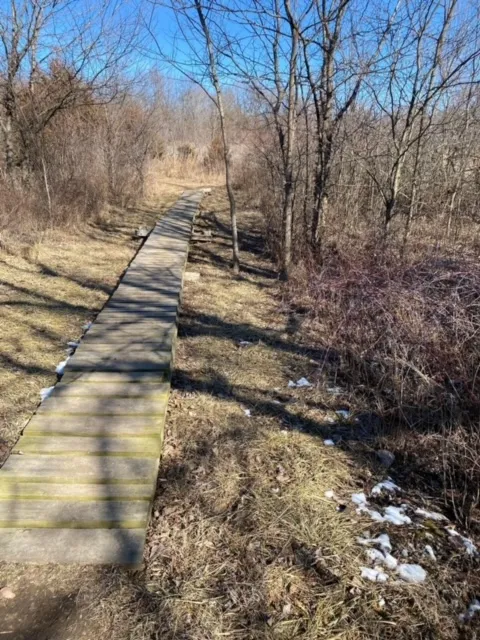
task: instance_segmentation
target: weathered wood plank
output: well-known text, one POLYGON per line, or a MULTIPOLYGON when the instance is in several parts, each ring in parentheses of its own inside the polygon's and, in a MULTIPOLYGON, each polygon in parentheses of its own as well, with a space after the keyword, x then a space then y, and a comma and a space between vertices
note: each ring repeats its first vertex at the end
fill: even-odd
POLYGON ((154 494, 154 487, 151 483, 145 484, 90 484, 24 483, 13 480, 11 481, 1 481, 0 486, 0 500, 26 499, 43 500, 74 500, 78 501, 89 500, 96 500, 96 501, 117 499, 128 500, 141 500, 150 501, 154 494))
POLYGON ((133 349, 124 349, 120 350, 116 349, 114 344, 111 351, 103 353, 97 353, 85 352, 78 350, 68 362, 65 370, 87 372, 91 371, 100 372, 130 372, 161 371, 170 369, 172 359, 172 354, 171 350, 163 350, 161 351, 149 350, 148 345, 144 345, 141 350, 133 349))
POLYGON ((101 397, 106 396, 124 398, 145 398, 155 400, 160 396, 166 400, 168 396, 170 387, 169 383, 153 381, 151 382, 127 382, 103 380, 94 380, 92 381, 84 380, 81 375, 78 380, 67 382, 62 379, 56 386, 51 397, 53 398, 64 397, 101 397))
POLYGON ((7 479, 25 482, 55 482, 63 484, 112 483, 112 484, 131 483, 145 484, 149 482, 153 483, 156 477, 158 461, 152 458, 145 459, 139 458, 106 457, 96 456, 89 457, 85 456, 72 457, 58 456, 37 456, 25 454, 25 455, 11 455, 1 470, 2 479, 7 479))
MULTIPOLYGON (((128 437, 161 437, 163 425, 165 420, 165 414, 153 416, 116 416, 113 420, 111 415, 103 416, 96 416, 49 414, 37 414, 28 425, 26 433, 38 435, 69 435, 81 437, 105 437, 109 436, 128 437)), ((3 474, 0 469, 0 480, 3 474)))
POLYGON ((66 383, 70 384, 76 381, 80 382, 99 383, 114 383, 123 384, 127 383, 136 384, 159 384, 167 382, 164 372, 144 372, 140 371, 124 372, 103 372, 93 371, 91 372, 72 372, 72 376, 68 377, 66 372, 57 385, 62 385, 66 383))
POLYGON ((150 508, 149 504, 144 501, 129 500, 125 501, 119 500, 102 501, 36 500, 18 498, 13 500, 0 500, 0 528, 11 528, 15 527, 26 528, 104 528, 108 529, 115 528, 135 529, 146 526, 150 508))
POLYGON ((70 435, 58 436, 47 436, 28 434, 19 439, 18 448, 25 454, 38 454, 79 456, 92 455, 118 455, 151 458, 158 458, 160 454, 160 438, 146 437, 141 438, 135 437, 123 438, 115 435, 88 437, 83 437, 70 435))
POLYGON ((0 561, 17 562, 40 564, 52 563, 61 564, 114 564, 135 566, 141 564, 146 533, 144 527, 137 529, 92 529, 88 530, 76 529, 38 529, 34 530, 0 529, 0 561))
POLYGON ((96 317, 95 323, 117 323, 121 321, 130 322, 136 322, 140 323, 146 321, 165 320, 172 317, 176 318, 178 311, 178 305, 161 305, 154 309, 144 311, 140 308, 135 308, 129 309, 125 308, 113 309, 106 308, 96 317))
POLYGON ((147 398, 143 397, 131 397, 91 396, 87 401, 84 396, 53 394, 38 407, 37 415, 52 414, 91 416, 110 416, 110 420, 124 415, 139 416, 161 415, 165 414, 169 394, 164 392, 147 398))

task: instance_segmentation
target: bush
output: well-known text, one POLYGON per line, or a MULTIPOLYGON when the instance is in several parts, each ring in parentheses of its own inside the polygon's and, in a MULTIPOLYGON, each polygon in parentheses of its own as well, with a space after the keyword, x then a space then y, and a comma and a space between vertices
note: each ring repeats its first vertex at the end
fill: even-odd
POLYGON ((424 476, 432 474, 442 487, 445 498, 459 519, 467 526, 475 523, 475 510, 479 504, 480 468, 480 435, 478 419, 480 404, 480 264, 469 256, 425 255, 401 259, 397 254, 369 251, 344 252, 336 248, 329 251, 321 268, 306 264, 297 268, 287 286, 288 299, 293 307, 307 308, 316 336, 334 357, 336 372, 352 390, 357 402, 380 410, 388 427, 382 437, 424 476))

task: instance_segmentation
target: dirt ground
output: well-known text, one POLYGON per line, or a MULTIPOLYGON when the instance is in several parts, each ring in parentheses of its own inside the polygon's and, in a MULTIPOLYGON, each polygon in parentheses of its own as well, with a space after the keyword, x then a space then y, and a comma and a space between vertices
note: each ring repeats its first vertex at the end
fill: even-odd
MULTIPOLYGON (((445 536, 421 524, 409 529, 376 523, 356 513, 351 501, 352 492, 367 491, 388 472, 346 447, 324 445, 343 407, 335 395, 326 393, 318 374, 318 362, 325 354, 303 342, 297 324, 283 310, 280 284, 263 246, 259 213, 243 209, 239 216, 243 271, 237 278, 229 271, 228 212, 222 190, 216 190, 205 200, 196 224, 197 239, 192 242, 188 270, 200 272, 200 279, 185 286, 164 452, 142 570, 134 572, 116 568, 30 567, 7 565, 0 567, 0 588, 7 585, 17 597, 0 601, 0 637, 15 640, 94 640, 108 636, 113 640, 326 639, 476 639, 474 624, 460 625, 458 619, 476 593, 476 559, 465 558, 464 548, 446 547, 445 536), (360 534, 376 535, 388 531, 396 553, 406 549, 410 562, 421 563, 428 573, 426 583, 411 586, 393 579, 386 583, 371 583, 360 578, 360 567, 366 565, 365 548, 356 542, 360 534), (424 556, 426 534, 440 555, 437 562, 424 556), (294 389, 287 383, 305 376, 314 386, 294 389)), ((81 273, 86 282, 95 277, 96 288, 71 283, 77 270, 70 261, 56 267, 61 276, 37 273, 36 295, 48 287, 49 297, 75 306, 52 315, 59 324, 47 334, 32 332, 26 312, 18 310, 22 323, 11 335, 8 355, 24 365, 23 384, 9 385, 11 404, 21 404, 23 419, 34 407, 39 388, 52 383, 54 366, 61 358, 66 341, 77 336, 82 324, 109 294, 100 287, 113 281, 105 253, 81 273), (65 290, 49 286, 57 276, 65 290), (33 398, 24 400, 26 380, 33 398), (35 346, 27 351, 28 340, 36 339, 35 346)), ((118 241, 118 275, 132 254, 131 241, 118 241)), ((41 307, 55 304, 43 298, 41 307)))

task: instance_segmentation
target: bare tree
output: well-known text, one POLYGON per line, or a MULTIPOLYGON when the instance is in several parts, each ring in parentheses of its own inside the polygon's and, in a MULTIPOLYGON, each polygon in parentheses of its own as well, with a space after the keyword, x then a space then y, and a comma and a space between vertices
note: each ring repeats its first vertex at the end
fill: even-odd
MULTIPOLYGON (((155 53, 190 80, 199 86, 212 101, 217 111, 221 134, 227 194, 229 201, 232 244, 232 268, 235 273, 239 273, 240 263, 235 196, 232 183, 232 166, 230 141, 226 118, 224 94, 219 59, 221 48, 213 15, 215 10, 212 0, 194 0, 193 4, 174 2, 164 5, 171 9, 176 20, 177 30, 171 51, 166 52, 158 40, 153 11, 146 26, 154 44, 155 53), (179 40, 189 53, 178 48, 179 40)), ((157 6, 154 2, 153 9, 157 6)))
POLYGON ((0 41, 4 54, 0 59, 0 104, 3 112, 0 117, 4 137, 5 169, 10 176, 14 168, 32 161, 31 153, 45 129, 58 112, 74 106, 91 103, 94 91, 97 102, 101 97, 108 101, 115 95, 125 60, 132 51, 138 32, 138 18, 134 15, 128 20, 118 11, 117 0, 106 0, 96 5, 79 4, 69 0, 12 0, 0 14, 0 41))
POLYGON ((413 154, 413 177, 407 213, 407 232, 410 224, 417 190, 416 183, 422 146, 435 123, 435 116, 451 88, 463 82, 462 75, 479 55, 478 42, 471 39, 471 32, 461 20, 455 20, 459 0, 430 0, 426 3, 421 0, 408 0, 391 36, 385 46, 381 62, 374 75, 369 78, 369 93, 378 112, 378 120, 390 134, 390 141, 378 162, 372 165, 372 156, 366 160, 370 175, 380 191, 384 206, 383 214, 385 234, 388 234, 392 220, 397 210, 406 165, 409 155, 413 154))

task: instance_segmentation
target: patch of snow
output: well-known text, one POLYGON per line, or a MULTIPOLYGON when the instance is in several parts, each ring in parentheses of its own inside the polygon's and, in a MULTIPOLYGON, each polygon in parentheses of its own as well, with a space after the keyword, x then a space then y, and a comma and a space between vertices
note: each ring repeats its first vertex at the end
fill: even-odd
POLYGON ((91 327, 93 323, 91 322, 87 322, 82 326, 82 330, 85 332, 87 332, 91 327))
POLYGON ((366 496, 364 492, 353 494, 351 498, 353 503, 358 505, 356 510, 358 514, 368 514, 372 520, 379 522, 384 522, 384 517, 377 511, 370 509, 366 496))
POLYGON ((436 512, 432 512, 419 508, 415 510, 415 514, 420 516, 426 519, 437 521, 447 521, 448 519, 443 514, 436 512))
POLYGON ((358 537, 357 542, 362 545, 378 545, 383 551, 390 552, 392 551, 392 546, 388 534, 381 534, 375 538, 364 538, 358 537))
POLYGON ((392 570, 396 568, 398 564, 397 560, 388 552, 384 552, 374 548, 372 548, 367 550, 366 554, 368 559, 375 565, 379 564, 383 565, 387 568, 392 570))
POLYGON ((384 521, 389 522, 395 525, 411 524, 411 518, 404 514, 403 507, 387 506, 384 511, 384 521))
POLYGON ((477 555, 478 553, 477 549, 473 542, 469 539, 463 536, 453 529, 447 529, 446 530, 448 534, 452 537, 459 537, 465 547, 466 551, 468 555, 477 555))
POLYGON ((272 403, 277 405, 281 405, 282 403, 280 401, 276 400, 272 400, 272 403))
POLYGON ((239 345, 242 346, 248 346, 252 344, 252 342, 250 341, 245 340, 241 340, 240 342, 239 340, 239 345))
POLYGON ((352 494, 351 499, 353 503, 359 506, 365 506, 365 508, 368 504, 366 496, 364 492, 359 492, 361 493, 356 493, 352 494))
POLYGON ((335 442, 331 439, 325 439, 324 441, 324 445, 329 446, 335 446, 335 442))
POLYGON ((62 375, 63 375, 65 368, 70 358, 70 356, 68 356, 65 360, 59 363, 56 368, 56 373, 61 376, 62 375))
POLYGON ((467 623, 471 621, 475 615, 475 614, 480 612, 480 600, 474 599, 470 604, 466 612, 459 615, 459 619, 461 623, 467 623))
POLYGON ((244 412, 245 416, 250 417, 251 417, 251 410, 249 409, 244 409, 244 412))
POLYGON ((326 490, 324 494, 326 498, 333 499, 335 496, 335 494, 333 490, 326 490))
POLYGON ((379 511, 371 509, 364 492, 352 494, 351 500, 357 505, 357 514, 368 514, 374 521, 381 522, 389 522, 396 525, 411 524, 411 519, 403 512, 407 505, 402 505, 401 507, 387 506, 384 510, 384 516, 379 511))
POLYGON ((333 395, 340 395, 343 393, 343 389, 341 387, 337 386, 330 386, 326 388, 327 392, 333 395))
POLYGON ((288 387, 290 388, 294 388, 296 387, 296 383, 291 380, 288 383, 288 387))
POLYGON ((301 377, 296 383, 297 388, 305 387, 309 387, 312 386, 310 382, 304 377, 301 377))
POLYGON ((351 416, 351 411, 347 410, 336 410, 335 412, 337 415, 338 416, 346 420, 350 418, 351 416))
POLYGON ((69 341, 67 344, 67 345, 69 348, 76 349, 79 345, 81 343, 73 341, 69 341))
POLYGON ((361 577, 365 579, 369 580, 373 582, 386 582, 388 579, 388 575, 382 571, 374 568, 362 567, 361 570, 361 577))
POLYGON ((385 553, 385 558, 384 563, 387 568, 392 570, 397 568, 398 562, 391 554, 387 553, 385 553))
POLYGON ((51 394, 53 391, 55 387, 53 386, 47 388, 43 388, 40 390, 40 394, 41 400, 42 402, 48 398, 51 394))
POLYGON ((402 557, 407 558, 408 558, 409 554, 408 550, 405 547, 401 552, 402 557))
POLYGON ((431 545, 425 545, 424 552, 434 561, 436 561, 436 556, 434 551, 431 545))
POLYGON ((384 491, 391 493, 393 493, 397 491, 401 491, 400 487, 394 483, 390 477, 386 480, 376 484, 372 489, 371 494, 373 496, 380 495, 384 491))
POLYGON ((377 564, 378 563, 383 564, 385 556, 384 556, 383 552, 375 548, 369 548, 366 552, 367 559, 373 564, 377 564))
POLYGON ((419 565, 415 564, 400 564, 397 569, 397 573, 402 580, 409 583, 420 583, 424 582, 427 576, 427 572, 419 565))
POLYGON ((386 603, 385 599, 382 597, 378 600, 378 604, 379 608, 383 609, 385 607, 386 603))
POLYGON ((359 513, 365 513, 369 515, 373 521, 380 522, 384 522, 385 520, 384 516, 378 511, 367 508, 358 508, 357 511, 359 513))

